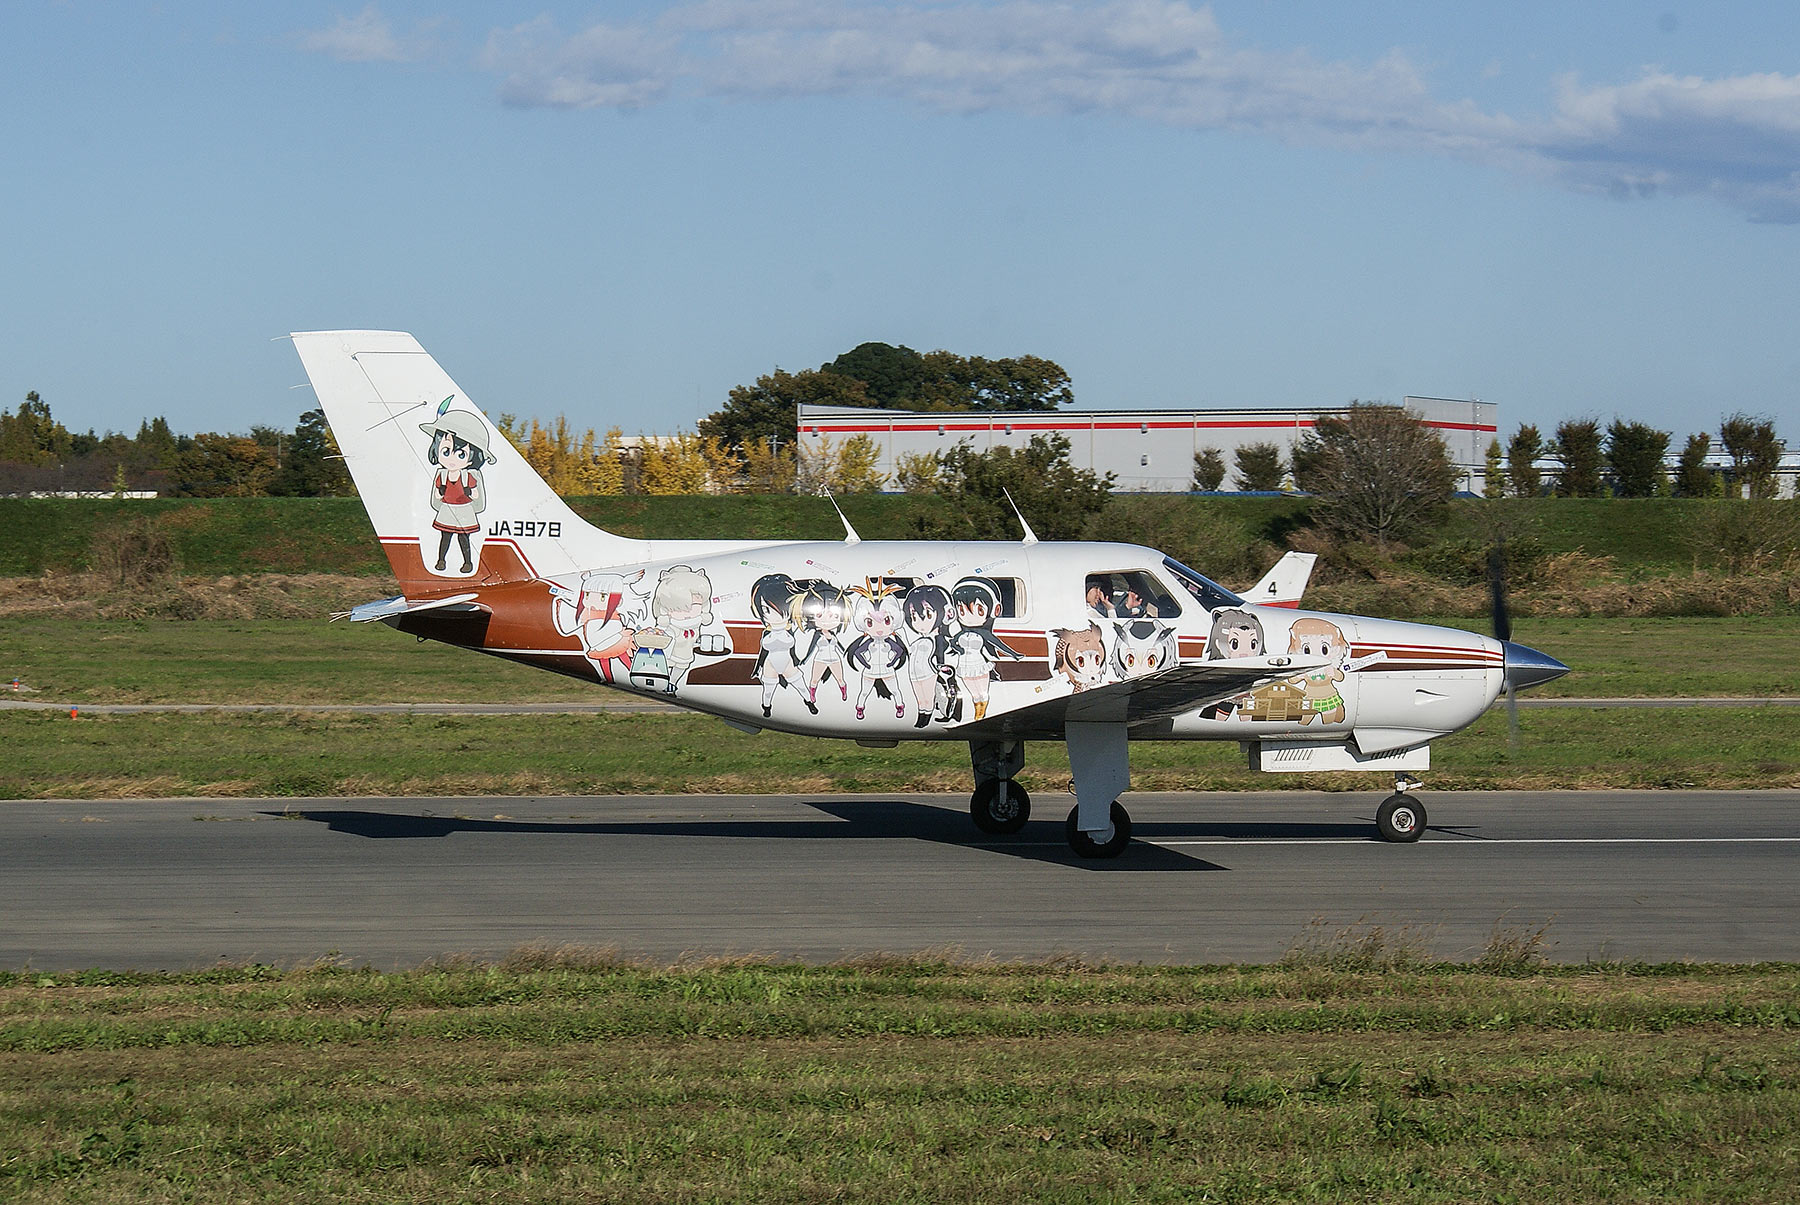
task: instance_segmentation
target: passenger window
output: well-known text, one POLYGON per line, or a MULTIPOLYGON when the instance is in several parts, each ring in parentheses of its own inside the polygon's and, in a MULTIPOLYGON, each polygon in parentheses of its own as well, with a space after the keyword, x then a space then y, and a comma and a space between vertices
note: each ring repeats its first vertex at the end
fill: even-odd
POLYGON ((1089 574, 1085 584, 1086 605, 1092 614, 1106 619, 1173 618, 1181 614, 1180 604, 1160 584, 1155 577, 1142 569, 1089 574))
POLYGON ((999 608, 996 616, 1006 618, 1017 618, 1023 614, 1025 602, 1023 584, 1018 578, 990 578, 999 593, 999 608))

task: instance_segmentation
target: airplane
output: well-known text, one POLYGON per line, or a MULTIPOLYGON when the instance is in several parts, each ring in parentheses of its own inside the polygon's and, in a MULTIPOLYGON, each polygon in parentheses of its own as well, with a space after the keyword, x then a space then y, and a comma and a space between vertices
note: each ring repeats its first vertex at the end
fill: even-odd
POLYGON ((1297 608, 1307 586, 1317 558, 1316 554, 1288 550, 1256 584, 1241 593, 1245 601, 1264 606, 1297 608))
POLYGON ((334 330, 290 335, 403 593, 354 608, 348 616, 713 715, 742 732, 781 731, 891 748, 906 739, 966 742, 972 766, 971 820, 985 834, 1017 833, 1030 817, 1030 796, 1017 780, 1029 741, 1065 743, 1077 798, 1063 829, 1081 858, 1115 858, 1131 843, 1131 819, 1118 797, 1128 789, 1130 740, 1238 741, 1253 768, 1269 772, 1376 771, 1393 774, 1394 791, 1378 808, 1375 833, 1385 841, 1417 841, 1427 822, 1415 792, 1433 741, 1470 725, 1500 696, 1568 673, 1561 661, 1519 644, 1445 627, 1263 604, 1236 594, 1154 548, 1122 543, 1038 541, 1021 514, 1020 541, 862 541, 847 519, 842 540, 638 540, 603 531, 578 517, 409 333, 334 330))

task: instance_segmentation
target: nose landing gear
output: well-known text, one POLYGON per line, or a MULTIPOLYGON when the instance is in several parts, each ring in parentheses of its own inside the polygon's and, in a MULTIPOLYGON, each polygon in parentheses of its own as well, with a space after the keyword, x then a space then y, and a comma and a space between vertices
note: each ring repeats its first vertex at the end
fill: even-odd
POLYGON ((1378 808, 1376 819, 1377 833, 1382 840, 1399 843, 1410 843, 1419 840, 1427 824, 1425 808, 1409 794, 1423 783, 1403 772, 1396 772, 1393 792, 1378 808))

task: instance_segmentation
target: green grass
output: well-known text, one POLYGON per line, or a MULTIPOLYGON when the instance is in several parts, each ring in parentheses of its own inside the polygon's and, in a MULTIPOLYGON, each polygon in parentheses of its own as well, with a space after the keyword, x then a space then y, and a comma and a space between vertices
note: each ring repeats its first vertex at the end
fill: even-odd
MULTIPOLYGON (((0 621, 0 684, 18 677, 35 691, 27 697, 84 703, 212 702, 293 703, 410 701, 571 702, 623 698, 571 679, 402 635, 380 625, 332 624, 320 620, 134 621, 114 622, 29 618, 0 621)), ((1610 697, 1689 696, 1768 697, 1800 694, 1800 616, 1693 619, 1523 618, 1515 623, 1514 638, 1559 658, 1576 671, 1533 693, 1545 696, 1610 697)), ((1448 625, 1479 630, 1479 622, 1447 620, 1448 625)), ((344 608, 366 598, 343 598, 344 608)))
POLYGON ((448 966, 404 973, 250 968, 182 976, 0 975, 0 1196, 18 1200, 558 1200, 1044 1201, 1785 1199, 1800 1172, 1799 978, 1794 968, 1594 968, 1500 976, 1452 966, 1341 972, 1314 958, 1281 969, 972 967, 934 958, 882 959, 826 968, 742 964, 656 969, 574 952, 525 952, 510 967, 448 966))
MULTIPOLYGON (((254 796, 967 791, 967 749, 953 742, 906 742, 891 750, 768 732, 752 737, 695 714, 628 715, 454 716, 215 713, 70 716, 54 712, 0 712, 0 741, 10 752, 0 765, 0 798, 102 798, 180 796, 254 796)), ((1505 716, 1492 711, 1469 730, 1435 742, 1430 783, 1436 789, 1658 788, 1662 787, 1759 788, 1800 786, 1800 758, 1791 710, 1774 708, 1656 709, 1523 711, 1519 748, 1509 748, 1505 716)), ((1369 774, 1262 776, 1249 771, 1235 742, 1135 742, 1132 748, 1133 784, 1138 790, 1373 789, 1369 774)), ((1065 747, 1050 742, 1031 744, 1024 782, 1046 796, 1070 783, 1065 747)))

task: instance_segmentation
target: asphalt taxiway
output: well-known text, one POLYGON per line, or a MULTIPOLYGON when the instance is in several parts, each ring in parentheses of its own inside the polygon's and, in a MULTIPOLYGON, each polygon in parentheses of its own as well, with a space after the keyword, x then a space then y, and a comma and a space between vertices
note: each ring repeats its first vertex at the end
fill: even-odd
POLYGON ((936 948, 1005 959, 1077 955, 1091 959, 1184 964, 1273 961, 1297 941, 1378 925, 1443 957, 1476 958, 1497 930, 1516 938, 1544 930, 1544 951, 1553 959, 1800 961, 1800 791, 1517 792, 1424 792, 1431 827, 1417 845, 1389 845, 1371 839, 1377 793, 1129 794, 1137 841, 1116 861, 1083 862, 1062 841, 1067 795, 1039 795, 1032 824, 1010 838, 976 833, 961 798, 941 795, 75 801, 0 802, 0 967, 186 969, 227 961, 290 964, 327 956, 386 968, 451 954, 497 957, 524 943, 573 943, 659 958, 755 953, 810 961, 936 948))

